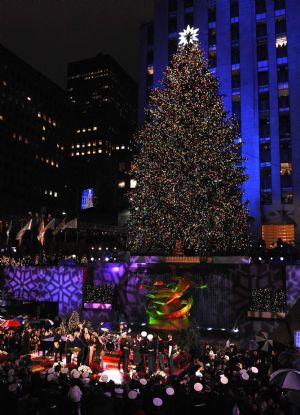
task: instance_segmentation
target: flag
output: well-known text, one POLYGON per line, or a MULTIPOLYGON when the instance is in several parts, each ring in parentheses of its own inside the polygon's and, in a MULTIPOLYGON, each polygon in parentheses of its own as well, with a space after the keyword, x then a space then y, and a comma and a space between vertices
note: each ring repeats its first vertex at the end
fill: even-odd
POLYGON ((8 245, 10 233, 12 228, 12 220, 11 220, 6 230, 7 239, 7 243, 8 245))
POLYGON ((38 241, 40 242, 43 247, 44 243, 44 240, 45 234, 48 229, 54 229, 55 225, 55 218, 53 218, 45 227, 44 222, 44 220, 41 221, 39 228, 39 233, 37 237, 38 241))
POLYGON ((30 219, 26 225, 19 231, 16 237, 16 240, 19 240, 20 245, 21 244, 23 236, 27 230, 30 230, 32 225, 32 219, 30 219))
POLYGON ((65 229, 77 229, 77 218, 75 218, 71 220, 65 224, 61 230, 62 232, 65 229))
POLYGON ((65 219, 63 219, 53 231, 52 233, 53 235, 57 235, 61 229, 65 226, 65 219))

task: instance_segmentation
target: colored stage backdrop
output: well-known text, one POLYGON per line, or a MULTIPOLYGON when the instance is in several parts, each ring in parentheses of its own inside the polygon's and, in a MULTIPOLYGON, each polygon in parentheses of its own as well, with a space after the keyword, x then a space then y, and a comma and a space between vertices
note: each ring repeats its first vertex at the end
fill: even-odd
POLYGON ((158 327, 161 322, 159 316, 161 312, 169 314, 184 309, 182 317, 202 328, 223 328, 229 330, 237 327, 246 334, 250 331, 263 329, 268 331, 280 329, 283 322, 247 318, 247 310, 267 311, 265 307, 270 307, 274 310, 292 309, 299 302, 300 294, 299 284, 300 266, 287 267, 276 265, 254 264, 247 265, 211 264, 174 264, 160 263, 158 257, 132 257, 130 263, 112 263, 87 267, 2 267, 0 274, 4 291, 15 299, 24 300, 57 302, 60 315, 67 318, 73 310, 79 310, 83 319, 92 321, 95 325, 115 320, 131 322, 152 322, 158 327), (163 304, 154 305, 153 287, 170 290, 167 297, 163 296, 163 304), (172 291, 179 277, 185 285, 182 295, 178 295, 178 290, 172 291), (111 307, 98 306, 100 304, 111 304, 111 307), (94 287, 98 287, 94 294, 94 287), (95 309, 91 304, 96 304, 95 309), (166 304, 171 298, 171 302, 166 304))

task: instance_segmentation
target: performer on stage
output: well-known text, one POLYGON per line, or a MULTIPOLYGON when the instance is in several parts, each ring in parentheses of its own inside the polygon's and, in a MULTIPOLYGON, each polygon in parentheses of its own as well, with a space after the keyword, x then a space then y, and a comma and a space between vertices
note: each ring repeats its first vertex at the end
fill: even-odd
POLYGON ((71 334, 67 334, 67 339, 65 345, 66 363, 66 364, 70 364, 71 362, 72 353, 71 349, 73 348, 73 336, 71 334))
POLYGON ((130 351, 131 347, 131 343, 125 332, 124 334, 123 332, 121 341, 120 346, 122 361, 123 369, 124 373, 128 373, 128 366, 130 351))
POLYGON ((153 374, 156 370, 156 357, 157 345, 155 340, 154 339, 152 334, 149 334, 147 337, 148 341, 147 346, 147 355, 149 372, 153 374))
POLYGON ((147 349, 147 345, 148 341, 147 338, 142 336, 140 342, 140 348, 141 362, 140 369, 144 372, 146 372, 146 367, 147 349))
POLYGON ((173 373, 174 367, 174 363, 173 356, 174 346, 172 334, 168 334, 168 340, 167 344, 168 348, 168 358, 169 370, 169 374, 172 375, 173 373))
POLYGON ((165 361, 164 363, 165 357, 165 343, 163 339, 158 335, 158 341, 157 345, 158 353, 159 366, 161 371, 165 371, 165 361))
POLYGON ((58 328, 55 333, 54 338, 54 359, 55 363, 57 361, 57 357, 59 356, 59 360, 62 361, 62 342, 60 329, 58 328))

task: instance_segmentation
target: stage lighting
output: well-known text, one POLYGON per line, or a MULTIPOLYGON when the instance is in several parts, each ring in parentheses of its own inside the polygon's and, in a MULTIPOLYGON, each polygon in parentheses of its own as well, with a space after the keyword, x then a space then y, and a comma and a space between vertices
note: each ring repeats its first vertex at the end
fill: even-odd
POLYGON ((108 262, 109 261, 109 257, 105 257, 105 261, 108 262))
POLYGON ((221 331, 225 331, 227 329, 223 328, 222 327, 221 331))
POLYGON ((209 331, 211 331, 213 329, 210 327, 206 329, 209 331))
POLYGON ((280 260, 283 261, 284 259, 284 257, 280 257, 280 260))
POLYGON ((91 261, 94 261, 94 257, 91 257, 91 261))
POLYGON ((235 328, 234 327, 233 332, 238 333, 239 331, 239 329, 238 328, 235 328))
POLYGON ((258 257, 258 260, 261 261, 262 259, 262 257, 258 257))

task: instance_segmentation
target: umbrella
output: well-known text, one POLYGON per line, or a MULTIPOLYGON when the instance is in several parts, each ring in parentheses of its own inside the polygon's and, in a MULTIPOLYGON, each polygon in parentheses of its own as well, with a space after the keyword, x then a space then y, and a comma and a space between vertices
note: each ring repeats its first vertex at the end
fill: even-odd
POLYGON ((251 339, 242 339, 239 343, 239 348, 242 350, 247 350, 249 351, 258 350, 259 346, 257 342, 255 340, 251 339))
POLYGON ((3 328, 14 327, 19 327, 22 325, 16 320, 6 320, 5 322, 1 324, 2 329, 3 328))
POLYGON ((259 345, 262 351, 268 352, 272 350, 273 348, 273 340, 269 339, 269 334, 266 332, 260 331, 262 332, 259 332, 255 339, 256 341, 259 345))
POLYGON ((270 379, 270 383, 274 383, 276 385, 281 388, 286 389, 300 390, 300 371, 299 371, 292 369, 280 369, 271 374, 270 379))

